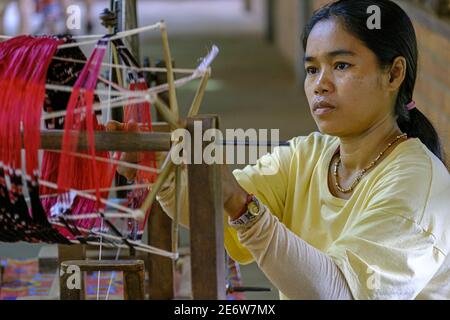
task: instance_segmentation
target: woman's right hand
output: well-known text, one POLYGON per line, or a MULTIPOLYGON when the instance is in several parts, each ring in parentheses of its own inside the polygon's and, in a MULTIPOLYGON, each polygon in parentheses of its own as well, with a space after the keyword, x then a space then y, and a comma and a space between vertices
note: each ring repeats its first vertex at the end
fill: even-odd
POLYGON ((240 214, 246 203, 248 194, 239 184, 228 166, 225 163, 222 167, 222 179, 223 195, 224 207, 231 220, 239 218, 240 214))

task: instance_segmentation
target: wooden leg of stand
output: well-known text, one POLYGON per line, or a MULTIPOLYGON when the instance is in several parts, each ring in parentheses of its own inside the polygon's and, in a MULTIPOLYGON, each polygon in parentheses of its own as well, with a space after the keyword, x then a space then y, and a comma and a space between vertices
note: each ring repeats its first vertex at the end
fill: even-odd
MULTIPOLYGON (((169 300, 174 298, 174 263, 172 259, 152 254, 148 254, 148 261, 149 285, 149 299, 154 299, 169 300)), ((164 212, 157 201, 155 201, 153 209, 148 222, 147 221, 148 241, 149 245, 169 251, 171 250, 171 226, 172 228, 171 220, 164 212)))
POLYGON ((114 271, 123 272, 124 278, 124 300, 145 300, 144 279, 144 261, 140 260, 72 260, 70 261, 66 261, 61 264, 61 300, 84 300, 84 280, 82 276, 84 272, 96 272, 94 271, 109 272, 114 271), (81 283, 77 283, 78 279, 81 283))
POLYGON ((76 280, 75 278, 71 278, 71 274, 67 274, 67 269, 62 269, 63 267, 67 268, 67 265, 62 264, 64 261, 73 260, 82 260, 86 259, 86 245, 58 245, 58 261, 60 280, 59 286, 60 290, 60 300, 80 300, 84 299, 84 290, 83 292, 84 281, 82 281, 83 275, 80 275, 81 279, 81 286, 80 290, 74 289, 70 289, 68 286, 68 282, 72 282, 76 280))
POLYGON ((144 288, 145 279, 144 266, 142 270, 136 271, 124 271, 123 277, 124 279, 124 300, 145 300, 145 286, 144 288))

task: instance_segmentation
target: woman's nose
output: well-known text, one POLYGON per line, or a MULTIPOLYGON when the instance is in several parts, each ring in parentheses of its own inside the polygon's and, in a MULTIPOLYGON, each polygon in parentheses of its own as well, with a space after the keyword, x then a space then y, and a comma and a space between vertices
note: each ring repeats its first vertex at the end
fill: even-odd
POLYGON ((314 93, 317 95, 322 95, 326 93, 332 93, 334 90, 334 84, 331 78, 330 74, 327 70, 323 69, 320 74, 316 81, 314 93))

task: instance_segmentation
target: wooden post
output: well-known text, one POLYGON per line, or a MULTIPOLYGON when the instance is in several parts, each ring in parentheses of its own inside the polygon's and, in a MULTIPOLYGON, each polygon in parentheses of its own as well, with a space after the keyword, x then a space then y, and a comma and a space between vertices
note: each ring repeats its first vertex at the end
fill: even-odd
MULTIPOLYGON (((79 290, 68 290, 67 284, 71 274, 66 273, 67 269, 63 269, 64 265, 62 264, 66 261, 71 260, 82 260, 86 259, 86 246, 81 244, 77 245, 58 245, 58 271, 60 275, 59 287, 60 289, 60 300, 81 300, 84 296, 83 291, 83 287, 79 290)), ((83 282, 81 285, 84 286, 83 282)))
POLYGON ((69 260, 82 260, 86 259, 86 246, 81 244, 77 244, 73 245, 58 245, 58 265, 60 266, 62 262, 69 260))
MULTIPOLYGON (((148 254, 148 268, 149 280, 148 285, 149 299, 163 299, 167 300, 174 299, 175 295, 174 288, 174 274, 175 266, 174 261, 168 258, 152 254, 148 254)), ((172 221, 165 213, 158 202, 154 201, 147 225, 148 241, 149 245, 169 251, 172 249, 172 221)), ((155 79, 155 84, 159 85, 167 82, 167 73, 157 73, 155 79)), ((158 96, 167 104, 169 104, 169 97, 168 93, 163 93, 158 96)), ((156 117, 156 121, 163 121, 164 119, 158 111, 156 117)), ((159 61, 156 66, 159 67, 165 67, 165 61, 159 61)), ((166 124, 166 128, 161 130, 161 132, 170 132, 170 126, 166 124)), ((157 166, 161 167, 162 160, 157 166)))
POLYGON ((265 36, 267 41, 272 45, 275 41, 275 31, 276 33, 275 27, 276 29, 275 23, 276 25, 275 16, 276 18, 275 9, 275 0, 266 0, 266 25, 265 36))
MULTIPOLYGON (((174 298, 174 282, 173 280, 174 264, 172 259, 152 254, 148 254, 149 292, 149 299, 160 299, 169 300, 174 298)), ((153 205, 147 226, 148 238, 148 244, 155 247, 169 251, 171 250, 171 219, 165 214, 157 201, 155 201, 153 205)))
MULTIPOLYGON (((124 31, 137 28, 138 26, 137 1, 138 0, 120 0, 118 9, 119 17, 119 23, 118 28, 120 31, 124 31)), ((132 53, 139 62, 140 60, 140 56, 139 35, 134 35, 124 39, 130 48, 132 53)))
MULTIPOLYGON (((187 128, 191 135, 191 162, 188 166, 188 179, 190 222, 190 233, 192 288, 193 299, 225 299, 226 288, 225 283, 224 241, 223 230, 223 207, 221 177, 221 166, 216 164, 208 165, 204 163, 198 164, 194 164, 194 143, 196 139, 204 140, 200 137, 194 137, 194 121, 200 121, 202 125, 202 133, 211 128, 218 128, 218 117, 202 115, 187 119, 187 128)), ((203 143, 202 149, 207 144, 203 143)))
POLYGON ((244 4, 245 10, 248 14, 249 13, 252 11, 252 0, 244 0, 244 4))

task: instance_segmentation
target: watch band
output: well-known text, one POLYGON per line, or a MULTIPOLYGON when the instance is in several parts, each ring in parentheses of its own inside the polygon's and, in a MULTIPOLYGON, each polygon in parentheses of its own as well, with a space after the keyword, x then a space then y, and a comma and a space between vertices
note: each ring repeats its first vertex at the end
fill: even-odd
POLYGON ((233 220, 230 220, 229 223, 232 226, 243 226, 248 225, 259 217, 263 211, 263 207, 258 199, 252 194, 250 194, 247 199, 247 200, 244 213, 238 218, 233 220), (249 210, 249 205, 252 206, 252 210, 249 210))

